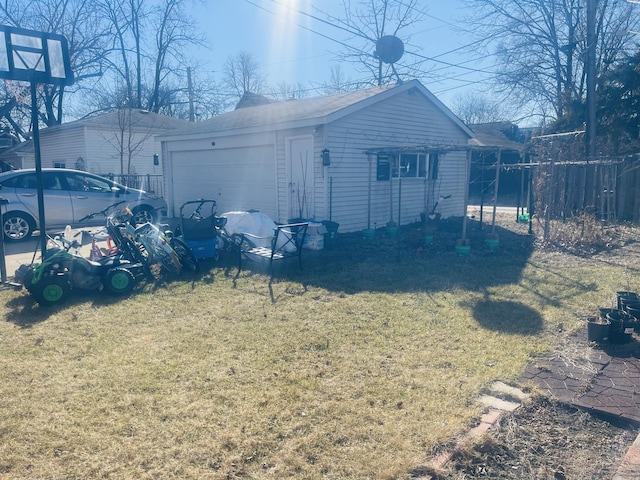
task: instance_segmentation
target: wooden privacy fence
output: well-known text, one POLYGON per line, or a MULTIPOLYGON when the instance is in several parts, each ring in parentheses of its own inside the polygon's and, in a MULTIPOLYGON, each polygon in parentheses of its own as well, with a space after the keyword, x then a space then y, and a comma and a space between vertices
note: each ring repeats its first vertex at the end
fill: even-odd
POLYGON ((590 161, 565 161, 553 159, 536 163, 532 183, 535 201, 535 210, 539 217, 544 217, 546 221, 554 218, 564 220, 585 213, 590 213, 604 220, 611 221, 629 221, 640 224, 640 159, 634 155, 626 158, 613 160, 605 159, 590 161))

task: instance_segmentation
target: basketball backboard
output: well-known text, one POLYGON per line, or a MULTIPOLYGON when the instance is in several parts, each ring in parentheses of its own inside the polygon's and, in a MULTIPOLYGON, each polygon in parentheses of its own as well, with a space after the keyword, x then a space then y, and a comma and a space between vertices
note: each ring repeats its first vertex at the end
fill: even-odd
POLYGON ((60 85, 71 85, 74 80, 70 65, 67 41, 63 36, 54 34, 23 29, 0 25, 0 78, 38 83, 60 85))

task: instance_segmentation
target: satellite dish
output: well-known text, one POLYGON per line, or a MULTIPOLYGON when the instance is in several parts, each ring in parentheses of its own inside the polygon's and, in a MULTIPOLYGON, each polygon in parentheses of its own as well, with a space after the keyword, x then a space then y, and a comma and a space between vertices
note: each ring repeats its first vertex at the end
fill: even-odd
POLYGON ((376 43, 376 56, 384 63, 392 64, 398 61, 402 58, 404 51, 404 44, 398 37, 390 35, 385 35, 378 39, 376 43))

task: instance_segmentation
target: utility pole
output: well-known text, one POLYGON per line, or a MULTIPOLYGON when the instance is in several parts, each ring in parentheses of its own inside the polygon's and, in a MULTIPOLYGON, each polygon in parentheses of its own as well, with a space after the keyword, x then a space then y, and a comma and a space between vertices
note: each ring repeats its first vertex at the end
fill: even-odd
POLYGON ((189 112, 189 121, 194 123, 195 119, 194 101, 193 96, 193 89, 191 75, 191 67, 187 67, 187 74, 188 90, 189 112))
POLYGON ((596 154, 597 133, 596 130, 596 37, 595 33, 596 7, 596 0, 587 0, 587 76, 586 80, 587 84, 587 126, 586 131, 587 153, 587 159, 594 159, 596 154))

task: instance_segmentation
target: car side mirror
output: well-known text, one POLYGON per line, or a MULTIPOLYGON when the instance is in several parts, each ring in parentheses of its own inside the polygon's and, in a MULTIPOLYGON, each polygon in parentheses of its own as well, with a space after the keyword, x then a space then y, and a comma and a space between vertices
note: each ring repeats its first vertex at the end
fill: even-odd
POLYGON ((111 187, 111 190, 115 195, 117 199, 120 195, 121 189, 117 187, 111 187))

